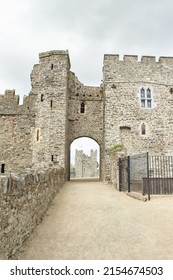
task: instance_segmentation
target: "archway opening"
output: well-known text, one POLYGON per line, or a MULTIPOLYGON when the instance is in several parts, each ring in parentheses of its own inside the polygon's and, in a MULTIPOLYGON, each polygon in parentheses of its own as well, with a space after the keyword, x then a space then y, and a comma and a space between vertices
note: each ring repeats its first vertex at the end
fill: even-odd
POLYGON ((70 148, 70 180, 78 179, 82 179, 99 180, 100 178, 100 147, 98 143, 94 140, 92 138, 86 137, 81 137, 76 139, 71 143, 70 148))

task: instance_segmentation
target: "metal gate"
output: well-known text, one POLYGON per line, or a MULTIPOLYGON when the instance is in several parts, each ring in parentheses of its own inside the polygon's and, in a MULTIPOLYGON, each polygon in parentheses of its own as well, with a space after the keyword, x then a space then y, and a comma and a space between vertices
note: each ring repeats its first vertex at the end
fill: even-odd
POLYGON ((126 157, 122 158, 119 158, 119 191, 129 191, 138 192, 144 195, 147 193, 148 194, 148 198, 150 201, 150 194, 149 173, 149 160, 148 153, 143 153, 145 154, 140 154, 126 157))
POLYGON ((130 192, 131 191, 138 192, 144 195, 148 194, 148 198, 150 201, 150 195, 157 194, 173 194, 173 156, 149 156, 147 152, 143 154, 139 154, 119 159, 119 191, 126 191, 130 192))
POLYGON ((129 156, 124 158, 119 158, 119 191, 126 191, 130 192, 130 158, 129 156))

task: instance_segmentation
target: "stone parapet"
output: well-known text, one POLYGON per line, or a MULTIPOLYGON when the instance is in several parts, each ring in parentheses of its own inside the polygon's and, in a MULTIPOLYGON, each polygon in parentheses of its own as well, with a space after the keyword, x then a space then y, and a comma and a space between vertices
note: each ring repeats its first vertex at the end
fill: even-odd
POLYGON ((104 63, 103 70, 104 82, 110 82, 108 81, 119 82, 135 82, 140 81, 144 82, 146 81, 160 84, 171 85, 173 84, 172 72, 173 62, 173 57, 161 57, 157 59, 155 56, 145 56, 139 57, 135 55, 125 55, 122 59, 117 55, 108 54, 104 56, 104 63))
POLYGON ((50 169, 39 171, 34 171, 29 169, 19 174, 15 173, 9 174, 0 174, 0 211, 1 215, 0 230, 0 259, 12 259, 14 255, 19 250, 23 243, 30 235, 35 228, 41 221, 53 198, 60 188, 64 184, 65 178, 64 169, 51 168, 50 169))

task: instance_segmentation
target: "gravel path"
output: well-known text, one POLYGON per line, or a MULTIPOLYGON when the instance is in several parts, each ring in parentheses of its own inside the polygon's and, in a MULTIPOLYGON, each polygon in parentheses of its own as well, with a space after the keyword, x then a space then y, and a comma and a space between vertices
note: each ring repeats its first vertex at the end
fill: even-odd
POLYGON ((43 221, 38 227, 28 242, 24 252, 19 255, 19 259, 28 259, 39 260, 44 259, 75 260, 79 259, 83 260, 87 259, 91 260, 114 259, 173 259, 173 197, 152 198, 150 202, 144 202, 131 198, 109 186, 101 182, 79 182, 72 181, 66 183, 55 198, 43 221))

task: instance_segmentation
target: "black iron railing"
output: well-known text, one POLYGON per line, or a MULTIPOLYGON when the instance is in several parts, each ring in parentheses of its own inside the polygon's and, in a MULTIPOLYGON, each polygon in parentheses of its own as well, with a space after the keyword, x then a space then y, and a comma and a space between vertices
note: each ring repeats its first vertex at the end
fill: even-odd
POLYGON ((139 192, 144 195, 148 195, 148 199, 150 200, 150 195, 157 194, 173 194, 173 156, 151 156, 147 153, 135 155, 119 159, 119 191, 126 191, 131 192, 129 191, 139 192))

